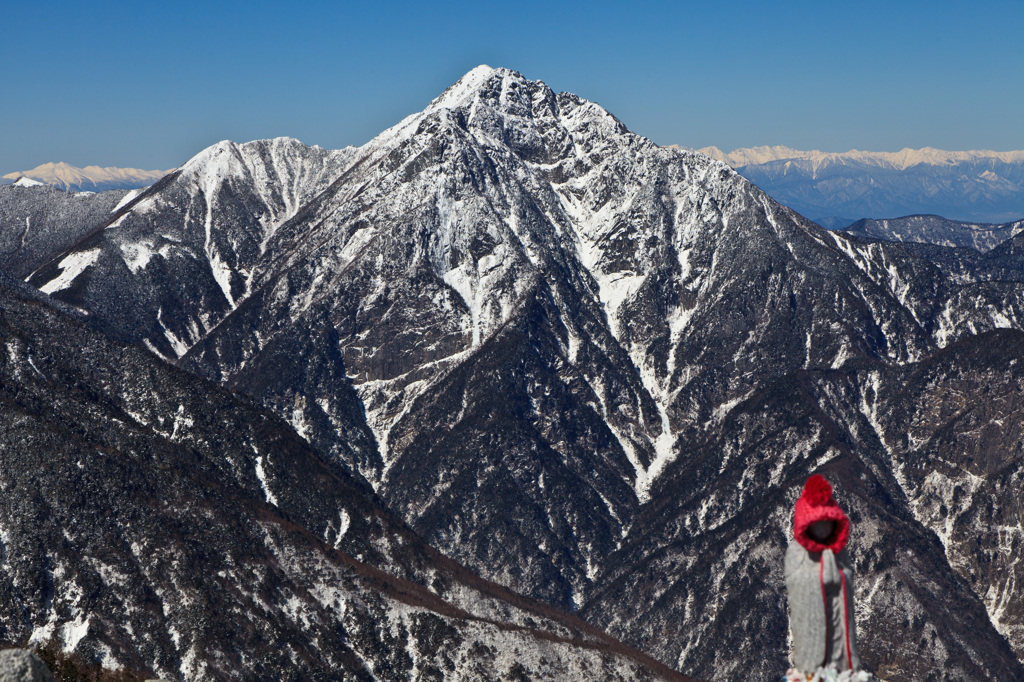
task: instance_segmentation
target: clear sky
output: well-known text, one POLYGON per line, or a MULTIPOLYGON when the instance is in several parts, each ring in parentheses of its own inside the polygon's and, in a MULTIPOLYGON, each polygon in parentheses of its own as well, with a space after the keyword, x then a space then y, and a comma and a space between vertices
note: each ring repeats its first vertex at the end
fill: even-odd
POLYGON ((361 144, 428 102, 475 65, 505 66, 603 105, 633 130, 659 143, 724 148, 781 144, 800 149, 893 151, 928 146, 946 149, 1024 150, 1024 1, 747 1, 511 2, 307 2, 301 1, 41 2, 5 0, 0 11, 0 174, 53 161, 160 169, 178 166, 206 146, 224 138, 239 141, 285 135, 330 148, 361 144))

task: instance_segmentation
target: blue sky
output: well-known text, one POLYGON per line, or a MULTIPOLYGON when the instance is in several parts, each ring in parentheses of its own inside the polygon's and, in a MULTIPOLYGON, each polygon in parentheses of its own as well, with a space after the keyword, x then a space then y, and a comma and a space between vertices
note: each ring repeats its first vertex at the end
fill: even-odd
POLYGON ((633 130, 661 144, 733 147, 782 144, 801 149, 894 151, 906 147, 1010 150, 1024 147, 1024 1, 989 2, 643 2, 359 2, 97 2, 4 2, 0 27, 0 173, 26 169, 48 161, 155 168, 178 166, 206 146, 222 139, 244 140, 285 135, 330 148, 358 144, 420 108, 475 65, 505 66, 603 105, 633 130))

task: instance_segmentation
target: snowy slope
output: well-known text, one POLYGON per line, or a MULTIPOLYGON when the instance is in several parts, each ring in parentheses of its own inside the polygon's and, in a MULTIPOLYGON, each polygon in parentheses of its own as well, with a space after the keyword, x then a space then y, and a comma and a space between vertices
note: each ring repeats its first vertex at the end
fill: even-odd
MULTIPOLYGON (((158 289, 167 286, 187 286, 190 294, 181 301, 169 300, 148 301, 147 320, 132 319, 124 324, 126 335, 148 336, 149 345, 165 357, 175 358, 184 353, 200 335, 214 326, 250 289, 253 264, 259 259, 271 234, 332 179, 348 152, 308 147, 288 137, 239 145, 225 141, 202 152, 149 190, 133 196, 87 239, 87 243, 104 244, 109 252, 96 266, 132 276, 133 281, 143 280, 140 296, 159 296, 158 289), (163 267, 150 267, 166 262, 177 263, 176 282, 166 281, 163 267)), ((63 277, 61 290, 70 286, 74 278, 63 277)), ((59 261, 53 262, 57 273, 63 272, 59 261)), ((85 242, 77 248, 90 249, 85 242)))
MULTIPOLYGON (((858 589, 872 633, 901 632, 901 643, 888 660, 880 639, 865 638, 865 661, 894 666, 889 679, 910 679, 923 669, 980 678, 1019 673, 1020 665, 1000 632, 1008 606, 986 596, 987 578, 962 589, 965 570, 951 564, 898 464, 903 444, 879 445, 900 401, 876 403, 867 389, 927 364, 943 350, 1001 326, 1020 333, 1024 286, 969 276, 952 280, 928 257, 902 247, 828 233, 768 197, 729 167, 700 153, 657 147, 597 105, 506 69, 476 68, 426 107, 361 147, 333 153, 282 141, 216 145, 121 209, 106 227, 31 276, 31 283, 88 312, 98 326, 263 402, 341 469, 357 470, 424 539, 489 578, 563 608, 582 608, 589 618, 679 669, 710 677, 785 670, 786 636, 779 575, 790 498, 809 473, 825 466, 858 510, 886 509, 863 516, 864 574, 858 589), (922 559, 906 560, 880 540, 891 535, 912 538, 922 559), (947 603, 914 592, 917 582, 960 595, 947 603), (897 604, 913 604, 919 617, 905 625, 897 604), (934 632, 947 633, 939 644, 915 647, 934 632), (752 612, 737 629, 735 613, 744 607, 752 612)), ((1017 444, 1000 456, 1009 468, 1020 467, 1017 444)))
POLYGON ((37 268, 69 248, 94 229, 105 223, 129 193, 121 190, 97 193, 69 192, 23 179, 11 185, 0 186, 0 269, 13 276, 21 278, 28 276, 37 268))
POLYGON ((884 220, 863 219, 843 228, 845 232, 858 236, 891 241, 928 243, 943 246, 972 248, 985 253, 1014 236, 1024 231, 1024 220, 1001 224, 984 224, 955 221, 933 215, 916 215, 884 220))
POLYGON ((0 637, 33 646, 49 642, 111 668, 123 666, 173 680, 279 679, 415 680, 428 679, 685 679, 580 621, 487 582, 433 550, 385 509, 365 484, 350 476, 333 472, 280 419, 217 386, 169 366, 146 351, 114 343, 40 303, 18 295, 0 278, 0 459, 0 637))

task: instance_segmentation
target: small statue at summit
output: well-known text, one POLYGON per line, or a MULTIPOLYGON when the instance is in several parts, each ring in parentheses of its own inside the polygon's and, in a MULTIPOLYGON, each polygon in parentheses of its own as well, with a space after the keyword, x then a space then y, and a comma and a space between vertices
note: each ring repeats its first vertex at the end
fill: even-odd
POLYGON ((832 487, 823 476, 815 474, 808 479, 795 505, 793 537, 789 544, 785 559, 785 576, 790 616, 793 668, 787 672, 786 680, 868 680, 872 677, 862 670, 858 655, 854 603, 853 569, 846 547, 850 534, 850 521, 833 497, 832 487))

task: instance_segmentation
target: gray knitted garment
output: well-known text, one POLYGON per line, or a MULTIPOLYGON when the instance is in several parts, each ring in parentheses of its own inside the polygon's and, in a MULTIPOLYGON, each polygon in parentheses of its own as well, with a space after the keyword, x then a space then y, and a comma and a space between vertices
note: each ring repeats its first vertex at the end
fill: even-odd
POLYGON ((793 665, 803 672, 813 672, 819 667, 834 663, 841 670, 847 669, 846 622, 849 626, 850 668, 859 670, 861 665, 856 645, 855 614, 853 604, 854 582, 849 556, 845 549, 835 556, 830 549, 820 553, 808 551, 795 540, 790 540, 785 559, 785 575, 790 615, 790 624, 793 640, 793 665), (845 577, 846 587, 846 602, 844 606, 840 570, 845 577), (822 588, 823 580, 825 584, 824 595, 822 588))
POLYGON ((33 652, 21 649, 0 650, 0 682, 54 682, 53 676, 43 661, 33 652))

